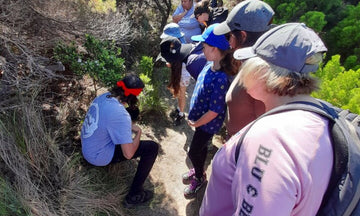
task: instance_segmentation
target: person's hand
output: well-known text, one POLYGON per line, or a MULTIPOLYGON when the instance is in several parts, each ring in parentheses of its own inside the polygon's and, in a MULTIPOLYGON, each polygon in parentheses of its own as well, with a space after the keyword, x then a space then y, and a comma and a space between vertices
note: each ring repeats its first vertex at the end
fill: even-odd
POLYGON ((132 124, 132 130, 134 133, 138 133, 141 132, 141 128, 137 125, 136 124, 132 124))
POLYGON ((197 125, 194 123, 197 123, 191 120, 188 120, 187 122, 189 126, 196 127, 195 125, 197 125))
POLYGON ((185 9, 183 13, 184 16, 187 14, 188 10, 185 9))

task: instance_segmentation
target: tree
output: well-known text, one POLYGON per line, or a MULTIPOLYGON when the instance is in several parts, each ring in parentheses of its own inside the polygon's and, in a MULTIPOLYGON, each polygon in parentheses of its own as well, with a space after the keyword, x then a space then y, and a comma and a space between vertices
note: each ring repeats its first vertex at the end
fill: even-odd
POLYGON ((342 0, 319 0, 315 1, 311 0, 265 0, 265 2, 269 3, 272 8, 274 9, 275 13, 274 17, 277 23, 294 22, 299 21, 300 17, 304 15, 307 11, 315 11, 322 12, 327 15, 337 11, 338 12, 341 8, 342 0))
POLYGON ((342 62, 348 62, 346 65, 350 67, 349 62, 351 62, 351 66, 360 64, 360 51, 359 47, 360 41, 360 2, 357 6, 349 5, 346 8, 346 14, 348 15, 326 34, 325 40, 326 40, 329 50, 329 55, 339 54, 343 57, 342 62), (356 57, 356 63, 353 62, 355 59, 352 55, 356 57))
POLYGON ((319 0, 315 1, 311 0, 264 0, 268 2, 275 11, 274 22, 279 24, 289 22, 305 22, 310 27, 321 34, 328 49, 328 57, 338 54, 342 55, 341 62, 344 63, 347 69, 352 68, 356 70, 357 66, 355 65, 360 65, 360 50, 359 46, 360 42, 360 4, 358 1, 344 0, 319 0))

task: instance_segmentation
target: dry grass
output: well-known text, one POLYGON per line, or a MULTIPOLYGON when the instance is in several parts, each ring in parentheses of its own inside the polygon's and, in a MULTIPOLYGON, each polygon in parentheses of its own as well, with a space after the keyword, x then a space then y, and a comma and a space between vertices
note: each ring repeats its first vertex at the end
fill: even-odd
MULTIPOLYGON (((6 63, 1 65, 2 75, 0 85, 1 93, 0 112, 0 151, 1 175, 18 198, 21 204, 18 208, 24 208, 29 215, 42 215, 46 216, 57 215, 95 215, 100 212, 110 215, 111 214, 122 215, 122 209, 119 204, 120 198, 126 189, 123 178, 118 180, 116 185, 104 183, 108 172, 102 169, 92 169, 81 166, 81 157, 78 153, 68 157, 60 149, 62 139, 59 139, 59 131, 62 127, 60 123, 53 122, 46 126, 42 103, 52 101, 43 97, 42 91, 55 80, 67 80, 62 76, 46 69, 37 56, 32 53, 20 41, 12 41, 0 36, 0 43, 2 50, 7 53, 6 63), (104 185, 112 185, 110 189, 103 189, 104 185)), ((63 113, 62 119, 66 118, 67 114, 63 113)), ((49 106, 56 107, 53 103, 49 106)))

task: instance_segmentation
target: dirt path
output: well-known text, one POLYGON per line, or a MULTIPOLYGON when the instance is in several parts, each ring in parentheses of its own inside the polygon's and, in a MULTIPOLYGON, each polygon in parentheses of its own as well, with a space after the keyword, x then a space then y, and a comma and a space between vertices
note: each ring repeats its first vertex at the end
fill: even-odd
MULTIPOLYGON (((144 138, 149 138, 158 141, 160 145, 160 150, 159 155, 150 174, 150 181, 154 186, 155 196, 153 202, 155 208, 161 208, 163 208, 163 212, 159 209, 156 210, 156 215, 168 215, 191 216, 198 215, 198 211, 205 191, 205 186, 199 192, 196 198, 189 200, 185 199, 183 195, 183 190, 185 186, 182 184, 181 175, 186 172, 192 167, 187 157, 186 151, 191 141, 194 131, 194 129, 187 125, 185 121, 181 126, 172 126, 169 117, 164 128, 163 126, 154 119, 154 124, 143 128, 143 134, 144 138)), ((208 156, 206 162, 206 168, 207 176, 210 176, 211 172, 211 167, 209 165, 215 153, 222 144, 221 143, 218 136, 214 136, 212 143, 212 149, 208 151, 208 156)), ((188 94, 186 107, 188 107, 195 81, 193 81, 187 90, 188 94)), ((169 93, 168 103, 172 105, 175 101, 169 93)))

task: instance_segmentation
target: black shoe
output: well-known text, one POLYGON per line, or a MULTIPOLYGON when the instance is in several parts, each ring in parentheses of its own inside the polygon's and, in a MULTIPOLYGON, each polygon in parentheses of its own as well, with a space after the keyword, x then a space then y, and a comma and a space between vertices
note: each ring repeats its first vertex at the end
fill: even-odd
POLYGON ((170 117, 174 119, 176 117, 179 115, 179 111, 177 108, 173 110, 170 112, 170 117))
POLYGON ((126 208, 130 208, 134 206, 135 205, 141 204, 146 202, 152 198, 153 196, 153 192, 148 190, 144 190, 137 194, 130 196, 129 197, 129 193, 125 198, 125 199, 123 203, 126 208))
POLYGON ((185 114, 181 116, 179 114, 175 117, 174 122, 174 126, 177 126, 181 124, 185 118, 185 114))

